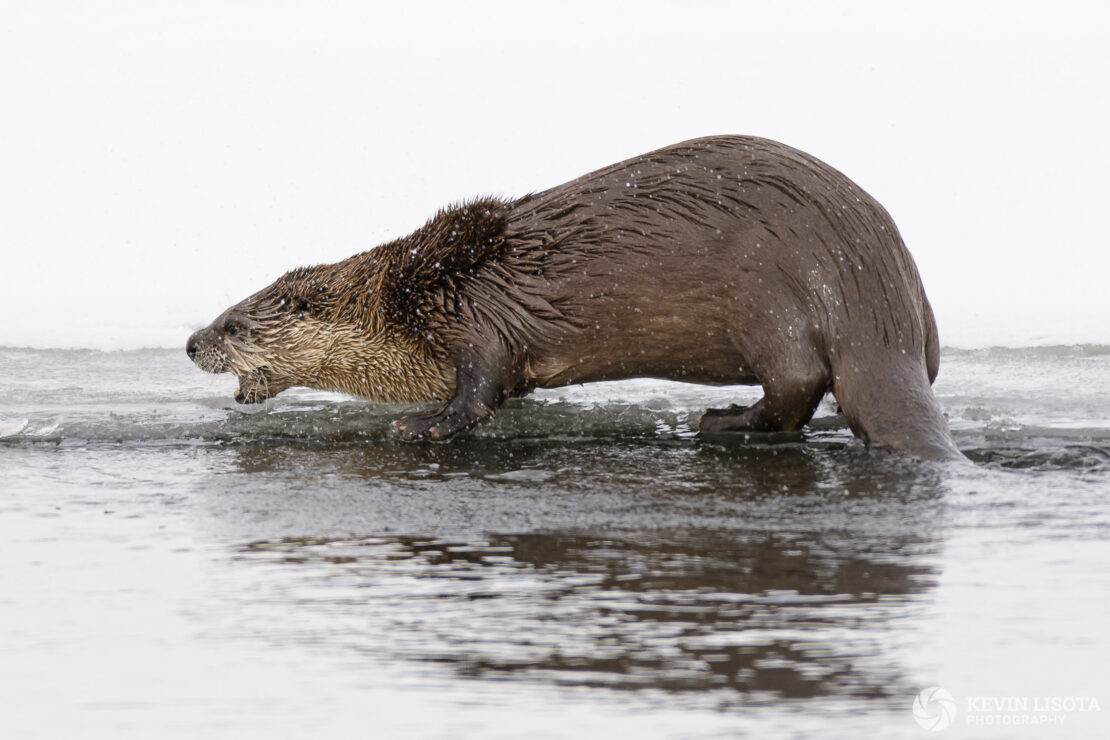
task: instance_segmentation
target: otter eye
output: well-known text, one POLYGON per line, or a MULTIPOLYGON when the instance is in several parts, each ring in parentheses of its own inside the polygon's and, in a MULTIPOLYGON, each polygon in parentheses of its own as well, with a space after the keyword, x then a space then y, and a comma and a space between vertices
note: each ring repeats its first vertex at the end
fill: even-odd
POLYGON ((240 329, 237 325, 231 325, 226 328, 226 332, 227 336, 235 337, 239 333, 240 329))

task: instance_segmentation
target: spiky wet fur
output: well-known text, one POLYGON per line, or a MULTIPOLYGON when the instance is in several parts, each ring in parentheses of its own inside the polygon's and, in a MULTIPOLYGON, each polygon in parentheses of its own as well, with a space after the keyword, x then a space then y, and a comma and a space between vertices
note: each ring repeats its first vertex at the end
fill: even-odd
POLYGON ((237 401, 260 402, 293 385, 341 391, 377 402, 424 402, 451 397, 455 383, 444 317, 434 313, 451 300, 449 293, 474 277, 478 267, 496 259, 503 246, 504 206, 500 201, 482 200, 441 211, 415 233, 334 264, 295 269, 230 309, 196 336, 203 340, 194 362, 209 373, 231 372, 241 379, 237 401))

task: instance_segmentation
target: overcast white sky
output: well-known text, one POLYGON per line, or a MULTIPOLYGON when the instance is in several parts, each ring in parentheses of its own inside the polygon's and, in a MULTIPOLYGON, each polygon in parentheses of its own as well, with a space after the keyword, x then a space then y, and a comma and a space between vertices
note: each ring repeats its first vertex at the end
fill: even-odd
POLYGON ((337 260, 412 230, 445 203, 481 194, 517 195, 549 187, 595 168, 670 143, 712 133, 748 133, 774 138, 807 150, 845 172, 880 200, 894 216, 922 272, 946 344, 964 346, 1080 341, 1110 343, 1108 203, 1110 192, 1110 14, 1100 2, 676 2, 580 3, 152 2, 0 2, 0 346, 182 347, 189 331, 294 266, 337 260))

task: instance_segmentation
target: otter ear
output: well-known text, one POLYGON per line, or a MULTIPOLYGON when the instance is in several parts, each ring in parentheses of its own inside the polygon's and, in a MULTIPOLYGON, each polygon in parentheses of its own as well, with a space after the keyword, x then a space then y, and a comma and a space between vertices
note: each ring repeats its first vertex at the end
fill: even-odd
POLYGON ((312 305, 307 298, 297 298, 291 302, 296 313, 311 313, 312 305))

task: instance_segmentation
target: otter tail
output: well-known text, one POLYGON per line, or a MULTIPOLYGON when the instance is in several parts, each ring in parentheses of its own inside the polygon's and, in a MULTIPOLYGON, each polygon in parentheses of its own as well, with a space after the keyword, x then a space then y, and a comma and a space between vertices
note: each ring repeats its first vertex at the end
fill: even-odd
POLYGON ((936 375, 922 358, 900 355, 894 358, 884 358, 866 365, 851 357, 832 358, 833 391, 853 432, 867 444, 902 452, 929 460, 967 460, 954 443, 946 420, 930 385, 930 375, 936 375))

